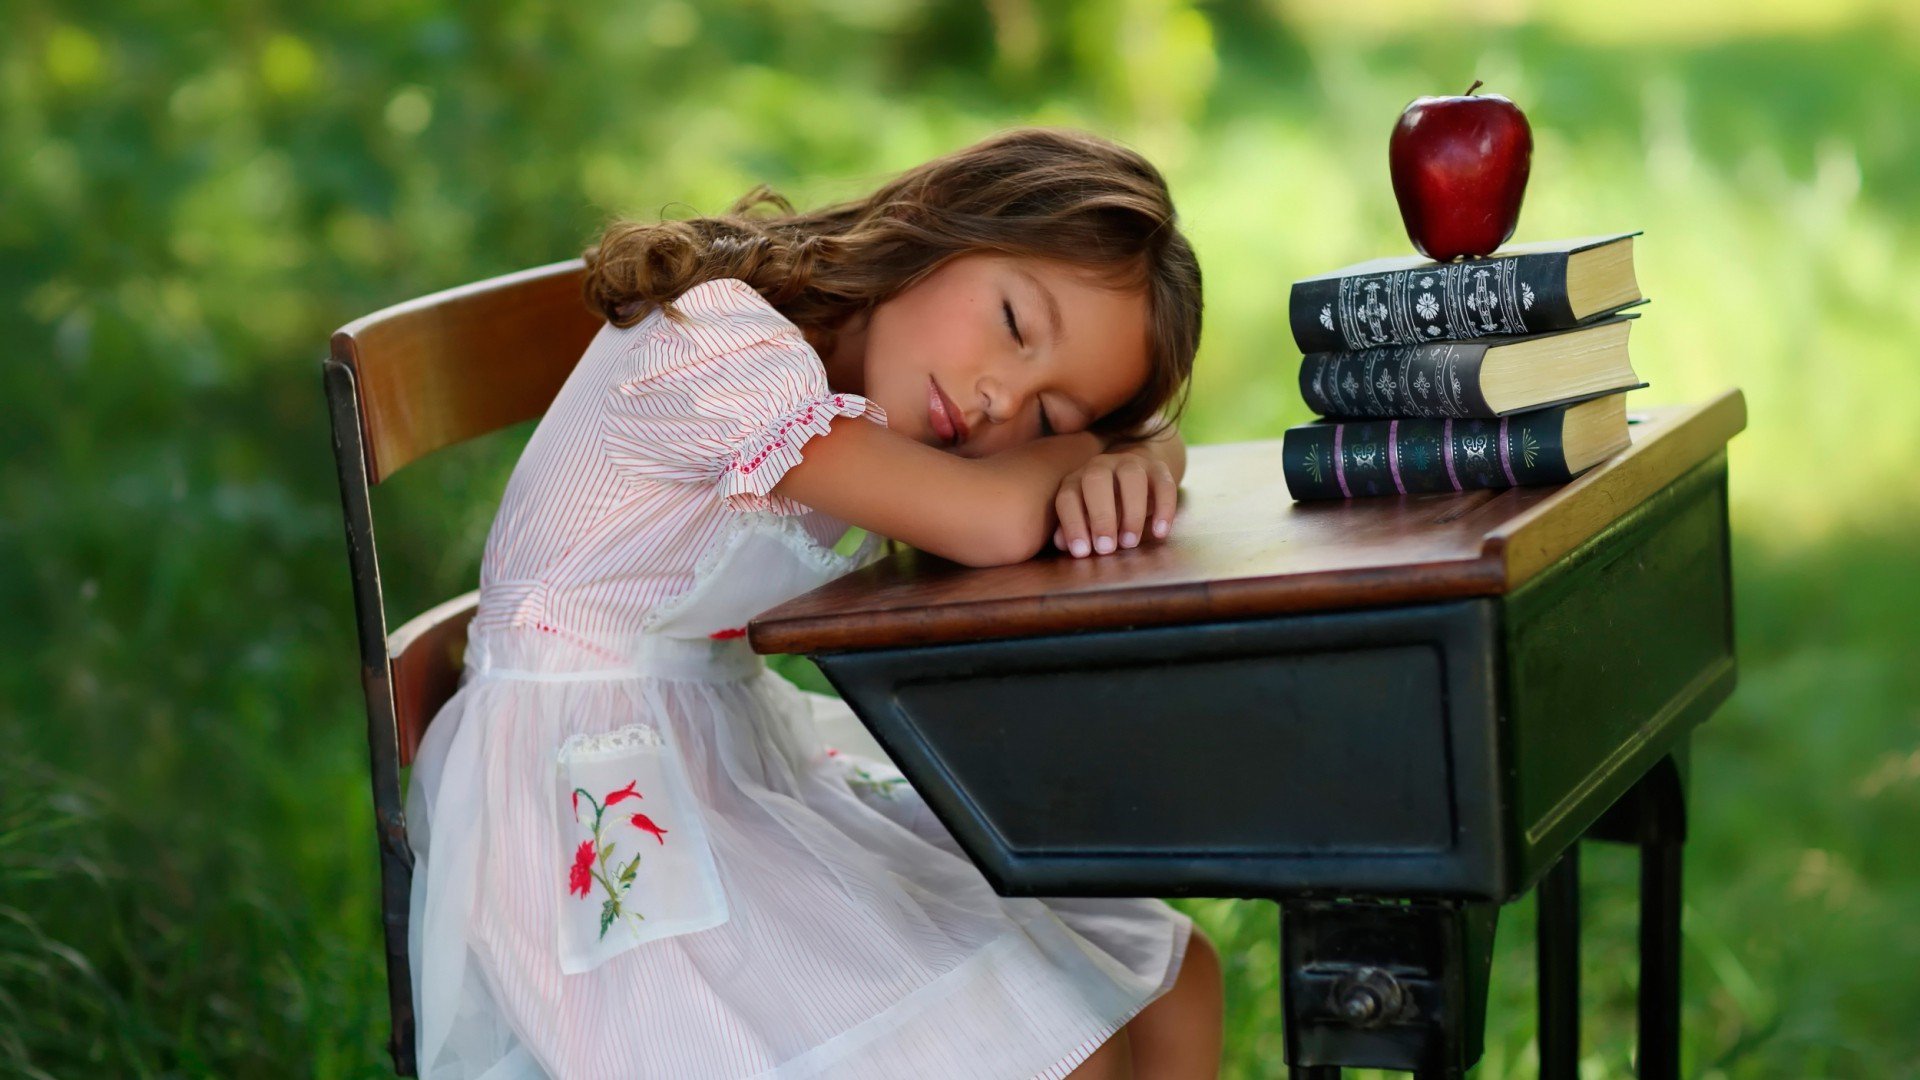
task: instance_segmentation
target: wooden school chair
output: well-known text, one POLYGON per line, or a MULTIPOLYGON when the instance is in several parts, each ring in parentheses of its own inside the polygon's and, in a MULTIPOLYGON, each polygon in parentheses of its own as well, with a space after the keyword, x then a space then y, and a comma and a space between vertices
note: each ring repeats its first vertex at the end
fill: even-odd
POLYGON ((388 1045, 397 1074, 417 1075, 407 939, 412 860, 403 812, 400 767, 410 764, 428 723, 457 687, 477 591, 455 597, 387 631, 369 490, 426 454, 543 414, 602 322, 581 300, 583 264, 577 258, 477 282, 401 303, 355 320, 334 333, 323 369, 345 524, 368 720, 372 789, 380 859, 383 918, 392 1029, 388 1045))

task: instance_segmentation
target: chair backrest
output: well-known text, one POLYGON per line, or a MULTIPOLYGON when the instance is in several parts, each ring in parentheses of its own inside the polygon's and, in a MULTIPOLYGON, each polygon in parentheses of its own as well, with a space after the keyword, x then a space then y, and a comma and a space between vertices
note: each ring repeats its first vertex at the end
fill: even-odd
POLYGON ((369 490, 427 453, 544 413, 603 321, 582 302, 582 261, 574 259, 451 289, 387 308, 349 323, 335 333, 323 370, 344 513, 366 703, 374 806, 381 853, 382 904, 393 1031, 388 1045, 398 1074, 416 1075, 407 938, 412 857, 406 834, 398 770, 410 762, 428 723, 457 687, 468 627, 478 599, 474 592, 443 603, 387 634, 369 490))
POLYGON ((332 359, 351 368, 359 386, 369 483, 378 484, 424 454, 542 414, 602 323, 582 302, 582 261, 574 259, 477 282, 392 306, 347 324, 332 336, 332 359))

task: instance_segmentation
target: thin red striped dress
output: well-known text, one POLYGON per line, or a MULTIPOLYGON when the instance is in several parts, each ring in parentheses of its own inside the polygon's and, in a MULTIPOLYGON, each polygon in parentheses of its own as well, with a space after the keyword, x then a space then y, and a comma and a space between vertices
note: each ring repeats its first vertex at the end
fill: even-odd
POLYGON ((677 301, 684 325, 654 313, 631 329, 602 328, 533 435, 510 480, 487 543, 463 686, 429 727, 412 773, 407 810, 416 853, 411 948, 422 1077, 848 1078, 854 1080, 1062 1077, 1175 980, 1191 924, 1158 900, 1006 900, 997 896, 891 766, 824 746, 821 725, 858 729, 842 703, 799 690, 764 667, 737 632, 753 614, 852 569, 874 553, 873 538, 844 556, 832 548, 846 524, 769 491, 831 421, 886 423, 873 401, 830 390, 820 361, 797 329, 744 282, 722 278, 691 288, 677 301))

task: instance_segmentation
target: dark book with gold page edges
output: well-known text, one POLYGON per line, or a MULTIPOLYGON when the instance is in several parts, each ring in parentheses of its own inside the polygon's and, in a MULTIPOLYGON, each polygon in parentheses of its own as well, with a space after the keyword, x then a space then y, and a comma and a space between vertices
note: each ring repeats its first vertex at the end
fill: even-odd
POLYGON ((1506 246, 1484 258, 1440 264, 1416 255, 1373 260, 1294 283, 1290 296, 1290 324, 1299 350, 1306 353, 1542 332, 1566 328, 1643 301, 1633 268, 1634 232, 1506 246))
POLYGON ((1310 354, 1302 359, 1299 382, 1303 399, 1317 414, 1335 418, 1450 417, 1493 417, 1645 386, 1632 369, 1627 349, 1632 313, 1572 329, 1517 338, 1495 338, 1310 354))

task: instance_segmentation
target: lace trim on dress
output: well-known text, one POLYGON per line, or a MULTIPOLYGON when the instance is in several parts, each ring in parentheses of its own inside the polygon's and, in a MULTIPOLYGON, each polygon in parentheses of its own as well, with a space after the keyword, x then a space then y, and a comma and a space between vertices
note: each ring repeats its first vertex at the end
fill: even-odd
POLYGON ((805 528, 798 517, 763 511, 746 511, 732 517, 725 532, 708 546, 697 561, 692 572, 693 584, 680 593, 655 606, 642 618, 641 631, 651 631, 662 622, 680 613, 699 595, 702 586, 730 553, 738 539, 750 530, 757 529, 774 537, 810 566, 825 572, 842 573, 855 569, 875 541, 871 534, 854 554, 843 555, 819 543, 805 528))
POLYGON ((802 459, 800 449, 810 438, 829 432, 831 420, 840 416, 866 416, 885 426, 885 412, 878 404, 858 395, 835 393, 801 403, 769 421, 741 442, 722 469, 721 498, 734 510, 769 512, 791 515, 805 512, 808 508, 798 502, 768 494, 781 477, 802 459))
POLYGON ((568 737, 561 746, 558 756, 561 761, 586 761, 603 759, 643 747, 659 747, 664 745, 664 740, 658 729, 651 725, 631 724, 602 733, 577 733, 568 737))

